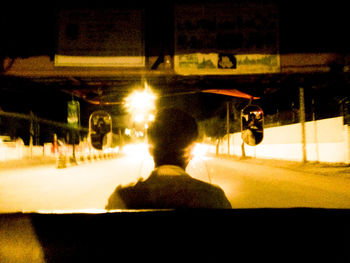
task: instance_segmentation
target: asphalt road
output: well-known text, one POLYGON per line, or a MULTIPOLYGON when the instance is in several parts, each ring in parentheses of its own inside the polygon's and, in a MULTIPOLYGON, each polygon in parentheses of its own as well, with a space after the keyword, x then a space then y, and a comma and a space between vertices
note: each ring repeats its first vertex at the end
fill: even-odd
MULTIPOLYGON (((2 170, 0 174, 0 212, 33 211, 66 211, 91 209, 91 211, 97 211, 104 208, 108 198, 118 184, 124 185, 134 182, 140 177, 146 178, 153 168, 153 162, 151 157, 145 154, 141 150, 136 158, 129 155, 114 159, 82 163, 78 165, 59 170, 52 164, 29 167, 2 170)), ((187 171, 194 177, 218 185, 223 189, 234 208, 314 207, 323 208, 350 208, 350 177, 334 176, 329 176, 312 172, 296 167, 292 169, 284 167, 276 167, 256 162, 236 160, 224 158, 205 157, 191 161, 187 171)))
POLYGON ((206 161, 210 176, 212 177, 212 183, 216 184, 222 187, 229 199, 233 208, 271 208, 278 207, 282 208, 297 207, 336 208, 350 208, 350 180, 346 173, 342 177, 340 173, 336 174, 327 174, 323 173, 326 168, 320 167, 312 170, 300 165, 294 167, 286 166, 278 167, 254 162, 246 161, 219 159, 214 158, 206 161))

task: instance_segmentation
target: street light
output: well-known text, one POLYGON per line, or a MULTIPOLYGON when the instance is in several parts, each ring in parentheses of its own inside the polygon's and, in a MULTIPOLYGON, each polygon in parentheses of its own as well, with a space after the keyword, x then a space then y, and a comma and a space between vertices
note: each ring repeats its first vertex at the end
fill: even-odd
POLYGON ((154 120, 154 116, 155 104, 157 97, 150 89, 146 83, 143 91, 135 91, 131 94, 125 99, 125 105, 132 118, 132 121, 137 124, 143 131, 143 129, 147 130, 148 127, 148 123, 154 120))
POLYGON ((133 113, 138 112, 147 112, 151 111, 155 109, 155 104, 156 96, 148 89, 146 89, 142 91, 136 91, 126 98, 126 102, 125 104, 129 111, 129 112, 133 113))
POLYGON ((134 117, 134 121, 137 123, 141 123, 145 121, 145 117, 144 114, 140 113, 136 114, 134 117))

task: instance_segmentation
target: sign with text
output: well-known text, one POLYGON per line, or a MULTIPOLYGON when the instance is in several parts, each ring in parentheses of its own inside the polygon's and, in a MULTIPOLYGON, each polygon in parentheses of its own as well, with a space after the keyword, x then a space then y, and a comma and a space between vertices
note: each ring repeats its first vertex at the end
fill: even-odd
POLYGON ((58 49, 55 58, 55 66, 103 67, 145 67, 143 28, 143 11, 136 9, 120 9, 116 10, 110 9, 74 9, 72 10, 61 10, 59 14, 58 33, 58 49))
POLYGON ((80 105, 78 101, 69 101, 67 105, 67 121, 69 126, 76 128, 79 126, 80 112, 80 105))
POLYGON ((208 75, 213 74, 217 75, 234 74, 253 74, 276 73, 280 72, 280 60, 279 55, 269 54, 238 54, 240 55, 211 53, 209 54, 194 53, 192 54, 176 55, 174 59, 174 66, 176 73, 185 75, 198 74, 208 75))

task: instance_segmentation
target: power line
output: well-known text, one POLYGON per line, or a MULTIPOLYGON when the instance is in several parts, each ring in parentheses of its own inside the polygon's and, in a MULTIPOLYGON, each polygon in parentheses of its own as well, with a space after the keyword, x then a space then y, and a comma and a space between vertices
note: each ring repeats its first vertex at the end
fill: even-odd
POLYGON ((15 118, 23 119, 31 121, 34 121, 42 123, 47 124, 58 127, 70 130, 84 131, 88 132, 89 130, 88 128, 82 127, 76 127, 78 128, 72 127, 66 123, 58 122, 38 117, 33 115, 20 113, 11 112, 7 112, 0 110, 0 116, 10 117, 15 118))

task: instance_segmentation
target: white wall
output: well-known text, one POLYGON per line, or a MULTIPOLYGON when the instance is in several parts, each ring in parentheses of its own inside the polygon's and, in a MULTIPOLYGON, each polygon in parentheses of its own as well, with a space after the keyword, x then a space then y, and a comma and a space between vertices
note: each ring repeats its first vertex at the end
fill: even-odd
MULTIPOLYGON (((350 143, 350 130, 349 126, 343 124, 343 117, 338 117, 334 118, 326 119, 316 121, 306 122, 305 125, 306 149, 306 157, 309 161, 332 162, 350 163, 349 151, 350 143)), ((303 159, 302 150, 302 127, 299 122, 298 124, 294 124, 264 129, 264 138, 262 143, 255 147, 249 146, 245 144, 245 151, 247 156, 265 158, 269 158, 291 160, 300 161, 303 159)), ((230 155, 242 156, 241 142, 242 144, 241 133, 230 134, 230 155)), ((219 153, 227 154, 227 135, 220 145, 219 153)))

